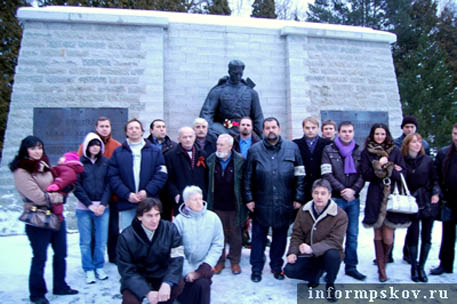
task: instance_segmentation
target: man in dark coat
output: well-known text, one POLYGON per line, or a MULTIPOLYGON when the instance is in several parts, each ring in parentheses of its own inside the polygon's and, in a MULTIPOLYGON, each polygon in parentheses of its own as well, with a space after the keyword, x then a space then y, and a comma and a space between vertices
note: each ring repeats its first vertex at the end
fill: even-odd
POLYGON ((345 273, 350 276, 358 280, 363 280, 367 277, 357 270, 358 258, 357 251, 359 228, 359 223, 360 205, 359 194, 364 185, 364 181, 361 175, 359 166, 361 150, 354 140, 354 125, 348 121, 342 121, 338 128, 338 135, 333 142, 325 147, 322 156, 321 174, 331 185, 333 189, 332 197, 336 204, 347 213, 348 219, 348 227, 346 235, 345 254, 345 273))
MULTIPOLYGON (((401 148, 403 141, 407 135, 416 133, 418 125, 418 124, 417 120, 415 116, 405 116, 402 121, 401 126, 402 131, 402 135, 394 140, 394 145, 400 149, 402 149, 401 148)), ((430 155, 430 146, 428 142, 424 139, 423 138, 422 143, 423 147, 427 155, 430 155)))
POLYGON ((136 119, 132 119, 126 124, 125 129, 127 139, 120 147, 116 149, 110 161, 110 165, 108 173, 112 190, 118 197, 118 207, 120 219, 120 229, 122 230, 131 224, 132 220, 135 216, 135 211, 138 203, 148 197, 158 197, 161 189, 163 188, 167 179, 167 169, 160 149, 148 141, 143 139, 144 130, 140 121, 136 119))
POLYGON ((167 131, 165 121, 161 119, 156 119, 151 122, 150 127, 150 134, 147 138, 151 143, 156 145, 160 148, 161 148, 162 153, 165 154, 169 151, 176 147, 177 143, 171 140, 167 134, 167 131))
POLYGON ((201 118, 196 118, 194 121, 193 131, 194 130, 196 137, 195 143, 199 148, 201 150, 208 156, 216 151, 216 142, 217 138, 213 135, 208 133, 208 123, 205 119, 201 118))
POLYGON ((193 185, 200 187, 203 192, 203 199, 206 200, 207 196, 207 188, 208 172, 206 162, 206 154, 195 144, 195 133, 193 129, 189 127, 181 127, 178 132, 178 138, 179 144, 172 150, 165 155, 165 159, 168 171, 168 179, 167 186, 168 192, 174 203, 172 208, 175 216, 179 213, 178 208, 183 202, 181 194, 185 187, 193 185))
POLYGON ((291 278, 309 281, 308 286, 313 288, 317 287, 321 275, 324 270, 327 273, 326 278, 326 296, 328 301, 333 302, 337 301, 334 283, 336 279, 342 258, 344 257, 343 248, 343 243, 348 223, 348 219, 346 214, 331 198, 332 188, 327 180, 321 179, 315 181, 312 187, 312 192, 313 200, 309 202, 299 210, 294 224, 287 257, 288 263, 284 270, 286 275, 291 278))
POLYGON ((264 139, 252 146, 248 153, 244 181, 244 191, 246 206, 253 213, 252 238, 252 243, 250 261, 252 268, 251 280, 259 283, 265 261, 264 252, 269 228, 272 227, 272 240, 270 248, 270 267, 276 279, 280 280, 285 279, 282 270, 283 261, 282 257, 286 249, 287 235, 288 228, 293 218, 293 211, 301 206, 303 199, 303 181, 305 173, 299 150, 296 144, 280 137, 280 124, 276 118, 271 117, 264 120, 263 127, 264 139))
POLYGON ((244 161, 243 156, 232 150, 234 139, 228 134, 222 134, 218 136, 217 145, 217 151, 208 157, 207 162, 209 172, 208 209, 214 211, 219 217, 223 225, 224 233, 224 249, 214 270, 217 275, 225 268, 226 253, 225 252, 225 243, 229 243, 229 253, 227 257, 230 261, 233 274, 241 274, 240 262, 242 246, 241 229, 247 218, 247 210, 241 196, 241 187, 244 170, 244 161))
POLYGON ((318 135, 319 129, 319 121, 313 117, 308 117, 303 120, 302 125, 304 131, 304 135, 302 138, 293 140, 299 147, 301 155, 305 168, 306 174, 304 182, 305 182, 304 189, 304 202, 306 203, 312 199, 311 192, 311 187, 314 181, 321 177, 320 167, 321 165, 322 153, 325 146, 332 142, 323 138, 318 135))
MULTIPOLYGON (((147 138, 151 143, 157 145, 161 150, 163 155, 170 151, 177 146, 177 143, 171 140, 167 134, 167 131, 165 121, 161 119, 156 119, 151 122, 150 127, 150 134, 147 138)), ((171 220, 172 216, 172 208, 174 199, 168 195, 168 187, 163 187, 160 193, 160 199, 163 205, 162 218, 166 220, 171 220)))
POLYGON ((235 142, 233 148, 237 152, 243 155, 244 158, 247 158, 247 153, 250 147, 257 142, 261 140, 253 131, 253 126, 252 119, 248 117, 243 117, 240 121, 239 134, 234 138, 235 142))
POLYGON ((452 131, 452 141, 451 145, 445 147, 440 150, 436 158, 435 163, 439 178, 440 186, 444 196, 443 200, 446 201, 448 207, 450 208, 452 216, 450 221, 443 221, 442 234, 442 238, 439 256, 440 262, 439 266, 431 270, 431 275, 440 275, 444 273, 452 273, 455 254, 456 231, 457 215, 457 123, 454 123, 452 131))
POLYGON ((172 303, 182 290, 184 283, 181 278, 184 259, 184 250, 181 237, 176 227, 171 223, 160 219, 161 203, 157 199, 147 198, 138 204, 136 216, 131 225, 121 233, 117 244, 118 268, 121 278, 121 291, 123 298, 123 303, 140 304, 145 297, 151 303, 172 303))

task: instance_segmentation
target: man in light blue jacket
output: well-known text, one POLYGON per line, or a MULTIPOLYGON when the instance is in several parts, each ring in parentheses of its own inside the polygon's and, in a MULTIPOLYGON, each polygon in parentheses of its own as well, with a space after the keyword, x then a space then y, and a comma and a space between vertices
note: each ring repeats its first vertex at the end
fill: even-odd
POLYGON ((206 209, 206 202, 203 201, 203 194, 201 189, 196 186, 187 186, 183 192, 183 196, 184 204, 179 208, 180 213, 175 219, 174 223, 182 237, 183 241, 185 257, 183 268, 183 275, 185 282, 184 290, 178 299, 181 304, 210 304, 210 291, 211 279, 214 273, 213 269, 217 263, 224 247, 224 237, 222 224, 218 216, 213 212, 206 209))

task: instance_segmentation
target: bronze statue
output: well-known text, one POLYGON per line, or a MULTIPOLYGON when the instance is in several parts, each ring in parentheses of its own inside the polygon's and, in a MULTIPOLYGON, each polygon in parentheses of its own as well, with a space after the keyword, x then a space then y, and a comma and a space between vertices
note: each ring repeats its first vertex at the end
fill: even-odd
POLYGON ((242 79, 243 73, 245 66, 243 62, 239 60, 231 60, 228 65, 228 76, 221 78, 216 86, 211 89, 201 109, 200 116, 209 122, 209 131, 212 135, 217 136, 222 133, 228 133, 234 136, 239 135, 239 122, 242 117, 250 117, 253 122, 254 130, 258 135, 262 134, 262 129, 263 115, 259 100, 258 93, 253 89, 255 85, 248 77, 246 80, 242 79))

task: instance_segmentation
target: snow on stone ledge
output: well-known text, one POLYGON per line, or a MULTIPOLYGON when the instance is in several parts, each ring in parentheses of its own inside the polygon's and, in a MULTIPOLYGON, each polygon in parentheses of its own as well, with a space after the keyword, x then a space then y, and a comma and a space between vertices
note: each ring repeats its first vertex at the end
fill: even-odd
POLYGON ((392 33, 375 30, 370 28, 340 25, 292 21, 288 20, 278 20, 232 16, 224 16, 168 12, 144 10, 76 7, 66 6, 49 6, 38 8, 25 7, 18 10, 17 17, 22 21, 32 20, 33 21, 43 21, 85 23, 120 24, 129 25, 146 25, 167 28, 170 23, 185 23, 221 26, 279 30, 283 36, 288 35, 301 35, 313 37, 320 37, 340 39, 359 40, 392 43, 396 42, 396 35, 392 33))

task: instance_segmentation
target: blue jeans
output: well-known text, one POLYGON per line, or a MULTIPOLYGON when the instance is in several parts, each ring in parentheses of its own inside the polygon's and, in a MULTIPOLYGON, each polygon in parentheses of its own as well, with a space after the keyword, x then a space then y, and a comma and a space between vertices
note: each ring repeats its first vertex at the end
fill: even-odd
POLYGON ((82 265, 83 271, 92 271, 96 269, 103 268, 105 260, 104 258, 108 235, 109 210, 107 207, 103 215, 97 216, 90 210, 76 210, 78 228, 80 235, 80 246, 82 265), (94 249, 92 254, 91 242, 94 236, 94 249))
POLYGON ((47 258, 47 250, 50 243, 54 251, 53 260, 53 291, 60 291, 70 288, 65 281, 66 269, 67 244, 66 233, 66 225, 64 220, 59 231, 54 231, 42 228, 38 228, 33 226, 27 225, 25 227, 25 231, 31 245, 33 253, 30 270, 29 279, 30 300, 35 300, 45 295, 47 291, 46 284, 44 277, 44 270, 47 258))
POLYGON ((136 215, 136 208, 132 208, 127 210, 119 211, 119 227, 120 231, 122 231, 131 225, 132 222, 136 215))
POLYGON ((333 198, 339 207, 345 211, 348 217, 348 226, 346 235, 345 250, 345 256, 344 260, 345 264, 345 269, 347 270, 356 268, 357 263, 358 265, 357 249, 359 226, 360 200, 357 198, 352 201, 348 202, 342 198, 333 198))
MULTIPOLYGON (((264 253, 266 245, 269 228, 259 224, 254 220, 252 223, 252 237, 251 246, 250 263, 252 267, 252 272, 262 272, 265 262, 265 255, 264 253)), ((276 228, 272 228, 272 241, 270 247, 270 267, 273 272, 281 272, 284 260, 282 258, 285 252, 287 241, 288 224, 287 226, 276 228)))

